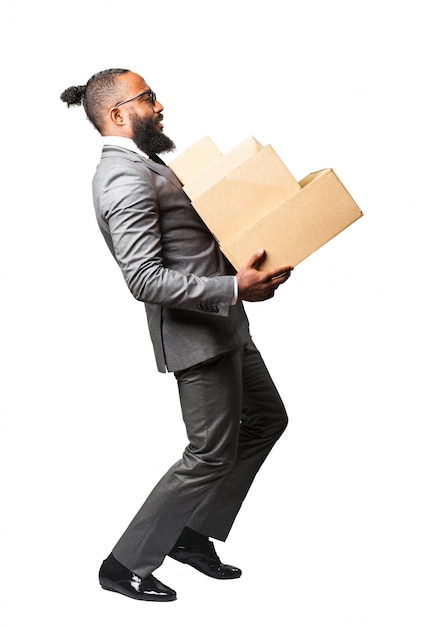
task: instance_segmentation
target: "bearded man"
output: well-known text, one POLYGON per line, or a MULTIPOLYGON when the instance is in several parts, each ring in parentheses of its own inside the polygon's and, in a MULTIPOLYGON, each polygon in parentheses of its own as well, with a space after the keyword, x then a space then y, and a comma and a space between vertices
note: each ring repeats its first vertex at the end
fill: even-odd
MULTIPOLYGON (((98 224, 133 296, 144 303, 158 371, 173 372, 177 382, 183 418, 189 442, 182 455, 160 479, 100 567, 99 580, 103 588, 140 600, 167 601, 176 600, 176 592, 153 576, 167 555, 213 578, 226 580, 237 579, 242 574, 239 568, 222 563, 211 539, 225 541, 255 476, 271 449, 286 427, 288 418, 283 403, 251 336, 242 301, 261 301, 272 298, 277 288, 289 278, 292 267, 284 267, 268 272, 258 270, 266 252, 259 250, 237 272, 222 254, 214 238, 192 206, 179 181, 157 154, 174 150, 174 142, 163 133, 163 107, 150 87, 140 75, 125 69, 109 69, 92 76, 85 85, 67 88, 60 97, 68 106, 81 105, 103 140, 101 159, 93 179, 93 198, 98 224)), ((148 425, 156 403, 149 400, 150 390, 146 390, 148 425)), ((142 487, 142 481, 136 482, 134 473, 130 488, 142 487)), ((124 419, 125 435, 135 437, 128 430, 124 419)), ((132 467, 144 464, 132 458, 132 467)), ((112 471, 121 471, 112 461, 112 471)), ((115 459, 114 449, 108 457, 115 459)))

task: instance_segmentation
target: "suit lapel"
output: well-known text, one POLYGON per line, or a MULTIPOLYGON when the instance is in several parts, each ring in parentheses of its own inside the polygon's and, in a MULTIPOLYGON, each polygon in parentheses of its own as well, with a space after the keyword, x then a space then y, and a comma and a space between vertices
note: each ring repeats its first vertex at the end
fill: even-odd
POLYGON ((162 162, 156 162, 151 159, 153 158, 146 159, 143 157, 139 157, 145 165, 154 171, 166 177, 170 182, 176 186, 181 189, 183 185, 178 179, 171 169, 165 164, 162 162))

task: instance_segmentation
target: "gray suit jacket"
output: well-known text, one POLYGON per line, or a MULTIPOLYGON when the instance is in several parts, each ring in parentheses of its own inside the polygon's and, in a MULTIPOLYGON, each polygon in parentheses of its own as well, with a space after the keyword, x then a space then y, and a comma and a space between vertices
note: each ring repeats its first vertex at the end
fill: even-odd
POLYGON ((247 319, 241 301, 231 307, 234 287, 234 269, 220 251, 215 240, 192 206, 178 179, 169 168, 121 147, 105 146, 93 180, 93 195, 97 221, 108 246, 118 263, 129 288, 135 298, 145 303, 150 334, 159 371, 174 371, 184 369, 237 347, 249 339, 247 319))

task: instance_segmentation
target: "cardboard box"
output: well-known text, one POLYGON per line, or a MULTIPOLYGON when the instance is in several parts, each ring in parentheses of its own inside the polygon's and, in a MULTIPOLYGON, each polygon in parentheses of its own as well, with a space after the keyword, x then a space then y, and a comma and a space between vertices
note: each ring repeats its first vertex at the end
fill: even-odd
POLYGON ((251 136, 227 154, 223 156, 210 139, 206 137, 168 164, 184 185, 184 191, 219 243, 221 250, 237 270, 260 248, 265 248, 267 255, 261 269, 267 270, 286 265, 295 266, 354 222, 363 214, 332 169, 328 168, 310 174, 298 183, 269 144, 265 148, 251 136))

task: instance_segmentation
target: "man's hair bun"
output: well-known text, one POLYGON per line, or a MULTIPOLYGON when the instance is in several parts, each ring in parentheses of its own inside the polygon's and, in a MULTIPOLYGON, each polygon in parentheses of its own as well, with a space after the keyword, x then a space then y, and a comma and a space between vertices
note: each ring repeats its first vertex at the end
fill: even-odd
POLYGON ((68 107, 73 106, 79 106, 83 104, 83 98, 85 94, 86 89, 86 85, 82 85, 80 86, 73 86, 68 88, 62 93, 60 97, 62 101, 66 103, 68 107))

